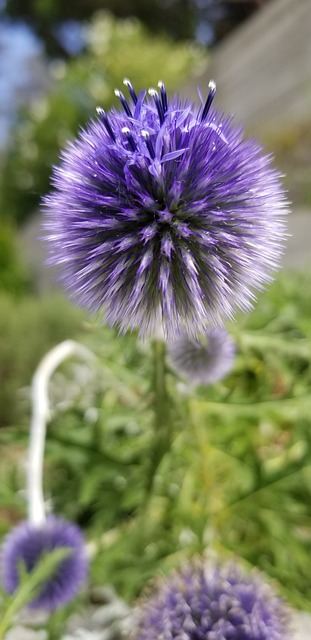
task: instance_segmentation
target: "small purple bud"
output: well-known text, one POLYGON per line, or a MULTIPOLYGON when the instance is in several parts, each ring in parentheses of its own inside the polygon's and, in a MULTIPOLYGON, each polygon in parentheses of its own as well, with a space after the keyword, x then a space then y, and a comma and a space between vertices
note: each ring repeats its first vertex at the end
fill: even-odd
POLYGON ((129 79, 125 78, 123 79, 123 83, 127 88, 133 101, 136 106, 138 99, 138 98, 136 93, 129 79))
POLYGON ((166 89, 164 83, 161 81, 158 82, 158 87, 160 88, 161 98, 162 103, 163 107, 164 114, 165 114, 168 108, 168 101, 166 89))
POLYGON ((102 121, 108 134, 115 143, 116 139, 116 138, 114 133, 112 129, 107 115, 103 109, 97 106, 96 110, 97 114, 102 121))
POLYGON ((54 516, 50 516, 40 525, 35 525, 26 521, 19 524, 6 536, 1 550, 0 563, 3 587, 9 594, 13 594, 19 585, 19 566, 22 561, 27 572, 31 572, 45 554, 59 548, 67 548, 71 550, 70 555, 61 561, 54 574, 43 584, 39 593, 29 605, 33 608, 44 608, 48 610, 53 610, 69 602, 80 590, 87 576, 88 564, 83 536, 81 531, 76 525, 54 516))
POLYGON ((156 106, 159 118, 160 126, 164 123, 165 118, 165 114, 163 106, 163 100, 159 98, 158 92, 154 88, 150 88, 148 91, 149 95, 153 98, 156 106))
POLYGON ((209 329, 198 339, 190 339, 185 335, 180 336, 173 342, 168 345, 168 352, 173 368, 178 375, 185 376, 192 385, 204 384, 209 385, 215 383, 225 377, 232 369, 235 357, 235 343, 228 333, 223 329, 209 329))
POLYGON ((131 110, 127 102, 123 93, 117 89, 114 92, 117 97, 119 98, 122 105, 127 116, 131 117, 132 115, 131 110))
POLYGON ((216 93, 216 85, 214 81, 210 81, 208 87, 209 85, 209 92, 202 112, 201 119, 201 123, 202 121, 203 123, 207 116, 216 93))

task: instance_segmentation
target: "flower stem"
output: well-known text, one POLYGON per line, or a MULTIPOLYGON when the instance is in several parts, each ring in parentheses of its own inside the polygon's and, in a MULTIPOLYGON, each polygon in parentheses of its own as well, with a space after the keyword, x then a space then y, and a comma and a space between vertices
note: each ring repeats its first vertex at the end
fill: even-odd
POLYGON ((67 340, 59 344, 45 355, 39 364, 33 377, 32 386, 32 412, 28 458, 27 473, 28 517, 30 522, 36 525, 40 525, 45 519, 45 511, 42 480, 44 451, 47 423, 50 418, 50 410, 48 394, 48 387, 50 379, 55 370, 62 362, 66 358, 73 355, 77 355, 84 359, 89 360, 95 356, 84 346, 71 340, 67 340))
POLYGON ((166 363, 165 358, 166 350, 166 346, 164 342, 160 340, 155 340, 153 344, 153 381, 154 403, 154 434, 150 456, 146 487, 147 496, 149 496, 153 488, 155 476, 158 468, 165 454, 168 450, 171 442, 171 410, 166 381, 166 363))

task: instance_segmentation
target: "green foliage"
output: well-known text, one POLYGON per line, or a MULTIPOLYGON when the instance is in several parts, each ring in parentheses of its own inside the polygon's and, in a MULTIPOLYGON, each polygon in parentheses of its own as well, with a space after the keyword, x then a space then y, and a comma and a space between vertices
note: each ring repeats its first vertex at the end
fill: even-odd
POLYGON ((6 0, 5 11, 11 17, 28 22, 44 42, 47 51, 51 56, 68 54, 65 42, 58 36, 58 27, 67 21, 88 21, 95 11, 103 7, 119 18, 137 17, 152 33, 167 35, 175 40, 195 39, 198 35, 199 27, 208 25, 207 40, 217 41, 223 38, 242 22, 258 8, 257 3, 253 2, 232 2, 232 0, 211 0, 207 2, 197 2, 193 0, 153 0, 149 2, 145 0, 104 0, 78 0, 74 3, 64 2, 60 0, 6 0))
POLYGON ((30 384, 33 373, 37 365, 47 350, 62 340, 72 336, 76 331, 81 330, 83 315, 81 311, 71 306, 64 298, 59 295, 44 299, 37 299, 31 296, 16 298, 3 292, 0 296, 0 377, 1 381, 0 390, 0 426, 2 427, 26 421, 29 416, 29 401, 22 395, 22 389, 30 384))
POLYGON ((13 294, 18 295, 25 293, 30 286, 30 282, 24 268, 19 260, 16 241, 12 227, 7 224, 2 224, 0 227, 0 292, 9 292, 13 294))
POLYGON ((89 20, 94 13, 103 7, 112 12, 116 17, 123 18, 136 17, 153 33, 164 33, 175 39, 192 39, 195 35, 195 26, 198 16, 198 6, 190 0, 176 0, 172 3, 165 0, 154 0, 150 3, 145 0, 105 0, 105 4, 100 0, 78 0, 74 3, 68 3, 61 0, 37 0, 33 3, 29 0, 6 0, 6 13, 13 17, 29 22, 44 42, 48 53, 52 55, 66 54, 66 45, 62 47, 62 42, 57 33, 57 27, 66 21, 81 21, 89 20))
POLYGON ((5 640, 7 631, 12 627, 15 621, 16 614, 24 607, 35 598, 41 587, 44 583, 56 570, 60 564, 70 553, 69 548, 58 548, 43 556, 33 570, 29 573, 26 569, 25 565, 20 565, 20 583, 18 588, 11 597, 3 594, 4 600, 4 606, 2 606, 0 626, 0 640, 5 640))
POLYGON ((190 44, 174 44, 166 38, 151 36, 137 20, 116 21, 109 13, 99 13, 88 27, 88 46, 86 52, 78 58, 67 62, 62 61, 51 63, 52 84, 46 96, 34 102, 30 109, 20 113, 20 120, 13 134, 6 154, 2 161, 2 174, 0 180, 0 215, 20 223, 32 214, 38 206, 40 197, 49 190, 49 178, 52 165, 57 162, 59 151, 77 132, 79 126, 83 125, 94 115, 97 104, 107 109, 115 102, 114 89, 122 86, 122 79, 128 76, 138 89, 152 86, 162 78, 170 91, 179 87, 185 78, 204 62, 202 51, 190 44))
MULTIPOLYGON (((53 496, 55 510, 83 526, 94 545, 92 580, 95 584, 112 584, 122 596, 130 600, 139 593, 149 578, 167 571, 194 554, 214 550, 225 556, 237 555, 250 565, 259 567, 280 583, 282 591, 294 605, 310 609, 311 593, 309 575, 309 561, 311 545, 311 280, 307 276, 284 274, 262 297, 254 313, 242 317, 231 329, 239 347, 234 369, 223 383, 189 392, 164 363, 162 351, 155 352, 151 344, 138 342, 135 335, 118 336, 114 331, 90 325, 81 339, 98 355, 98 366, 88 380, 70 362, 55 376, 51 388, 54 405, 53 419, 48 429, 45 481, 46 491, 53 496), (68 392, 75 377, 80 380, 75 398, 68 392)), ((12 429, 1 432, 9 452, 24 437, 12 429)))
MULTIPOLYGON (((103 393, 93 428, 84 434, 95 450, 113 456, 113 461, 98 460, 96 471, 95 456, 85 454, 84 471, 79 490, 83 502, 76 506, 69 484, 77 481, 77 468, 70 479, 68 456, 66 483, 68 494, 60 508, 70 509, 70 514, 85 522, 97 540, 102 531, 101 550, 94 564, 94 580, 113 583, 128 599, 141 590, 147 578, 176 564, 183 558, 203 550, 209 545, 225 554, 239 554, 250 564, 259 567, 280 581, 286 594, 294 604, 309 607, 311 593, 309 583, 308 560, 311 548, 310 474, 311 464, 310 396, 311 382, 311 313, 310 280, 292 277, 285 275, 262 299, 255 313, 243 317, 235 328, 238 352, 235 369, 225 382, 206 389, 202 387, 188 397, 186 390, 176 398, 175 378, 168 372, 168 390, 173 408, 170 425, 172 443, 159 464, 152 493, 143 501, 150 469, 150 443, 152 439, 154 401, 151 388, 146 387, 152 355, 147 345, 139 348, 126 337, 117 339, 107 352, 108 335, 100 332, 93 348, 103 354, 108 368, 112 362, 121 380, 135 395, 130 398, 118 397, 111 379, 103 393), (129 368, 133 377, 128 381, 129 368)), ((60 415, 50 430, 49 452, 54 454, 61 423, 60 415)), ((54 496, 60 496, 60 486, 55 480, 63 467, 57 462, 54 480, 54 496)), ((66 432, 77 438, 77 424, 66 432)))

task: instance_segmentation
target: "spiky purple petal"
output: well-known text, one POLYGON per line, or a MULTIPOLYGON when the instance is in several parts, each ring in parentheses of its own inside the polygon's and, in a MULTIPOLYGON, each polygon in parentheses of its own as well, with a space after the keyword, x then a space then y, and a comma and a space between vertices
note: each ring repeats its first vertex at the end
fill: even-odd
POLYGON ((261 289, 271 278, 271 273, 278 265, 284 242, 284 216, 287 206, 279 174, 271 165, 271 159, 255 140, 245 138, 241 128, 211 107, 216 88, 212 82, 205 106, 199 109, 175 96, 170 102, 163 83, 159 83, 159 91, 152 89, 137 95, 129 81, 125 80, 130 99, 120 92, 121 112, 113 109, 108 114, 98 108, 98 115, 62 153, 60 165, 54 169, 52 180, 54 191, 44 199, 45 235, 50 247, 50 263, 59 265, 62 279, 71 296, 89 310, 104 316, 111 325, 117 325, 121 330, 136 329, 143 335, 151 334, 162 324, 166 336, 175 336, 182 330, 192 337, 202 334, 208 325, 219 326, 238 309, 251 309, 255 289, 261 289))
POLYGON ((37 597, 30 603, 30 607, 53 610, 63 605, 72 599, 80 589, 87 575, 88 565, 82 533, 76 525, 54 516, 49 516, 45 522, 38 526, 25 521, 16 526, 5 538, 1 552, 1 574, 3 586, 9 594, 13 594, 19 585, 19 563, 23 561, 26 571, 30 573, 38 563, 44 554, 63 547, 71 550, 70 555, 61 561, 54 574, 43 584, 37 597))

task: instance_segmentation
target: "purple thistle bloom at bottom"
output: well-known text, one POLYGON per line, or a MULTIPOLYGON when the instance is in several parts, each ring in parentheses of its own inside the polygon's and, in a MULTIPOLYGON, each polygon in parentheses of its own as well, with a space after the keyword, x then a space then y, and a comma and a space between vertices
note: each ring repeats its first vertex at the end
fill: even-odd
POLYGON ((209 385, 219 381, 231 371, 233 364, 236 350, 234 341, 224 329, 208 329, 200 339, 190 339, 184 335, 181 336, 175 341, 169 345, 168 350, 172 366, 178 375, 185 376, 192 385, 204 384, 209 385))
POLYGON ((32 571, 44 555, 58 548, 68 548, 73 552, 67 557, 61 561, 55 572, 48 580, 44 582, 38 595, 28 605, 33 608, 42 608, 53 610, 63 605, 72 599, 80 589, 86 577, 88 569, 88 563, 85 550, 85 545, 82 533, 76 525, 54 516, 49 516, 45 522, 40 525, 35 525, 28 522, 23 522, 16 526, 5 538, 1 553, 1 566, 2 582, 5 589, 9 594, 13 594, 19 585, 19 564, 23 561, 28 574, 32 571))
POLYGON ((133 636, 137 640, 178 640, 290 640, 287 628, 288 617, 285 606, 258 574, 254 573, 248 575, 235 565, 231 564, 222 566, 218 565, 207 566, 200 562, 185 567, 159 586, 154 595, 147 599, 137 611, 137 621, 133 636))

